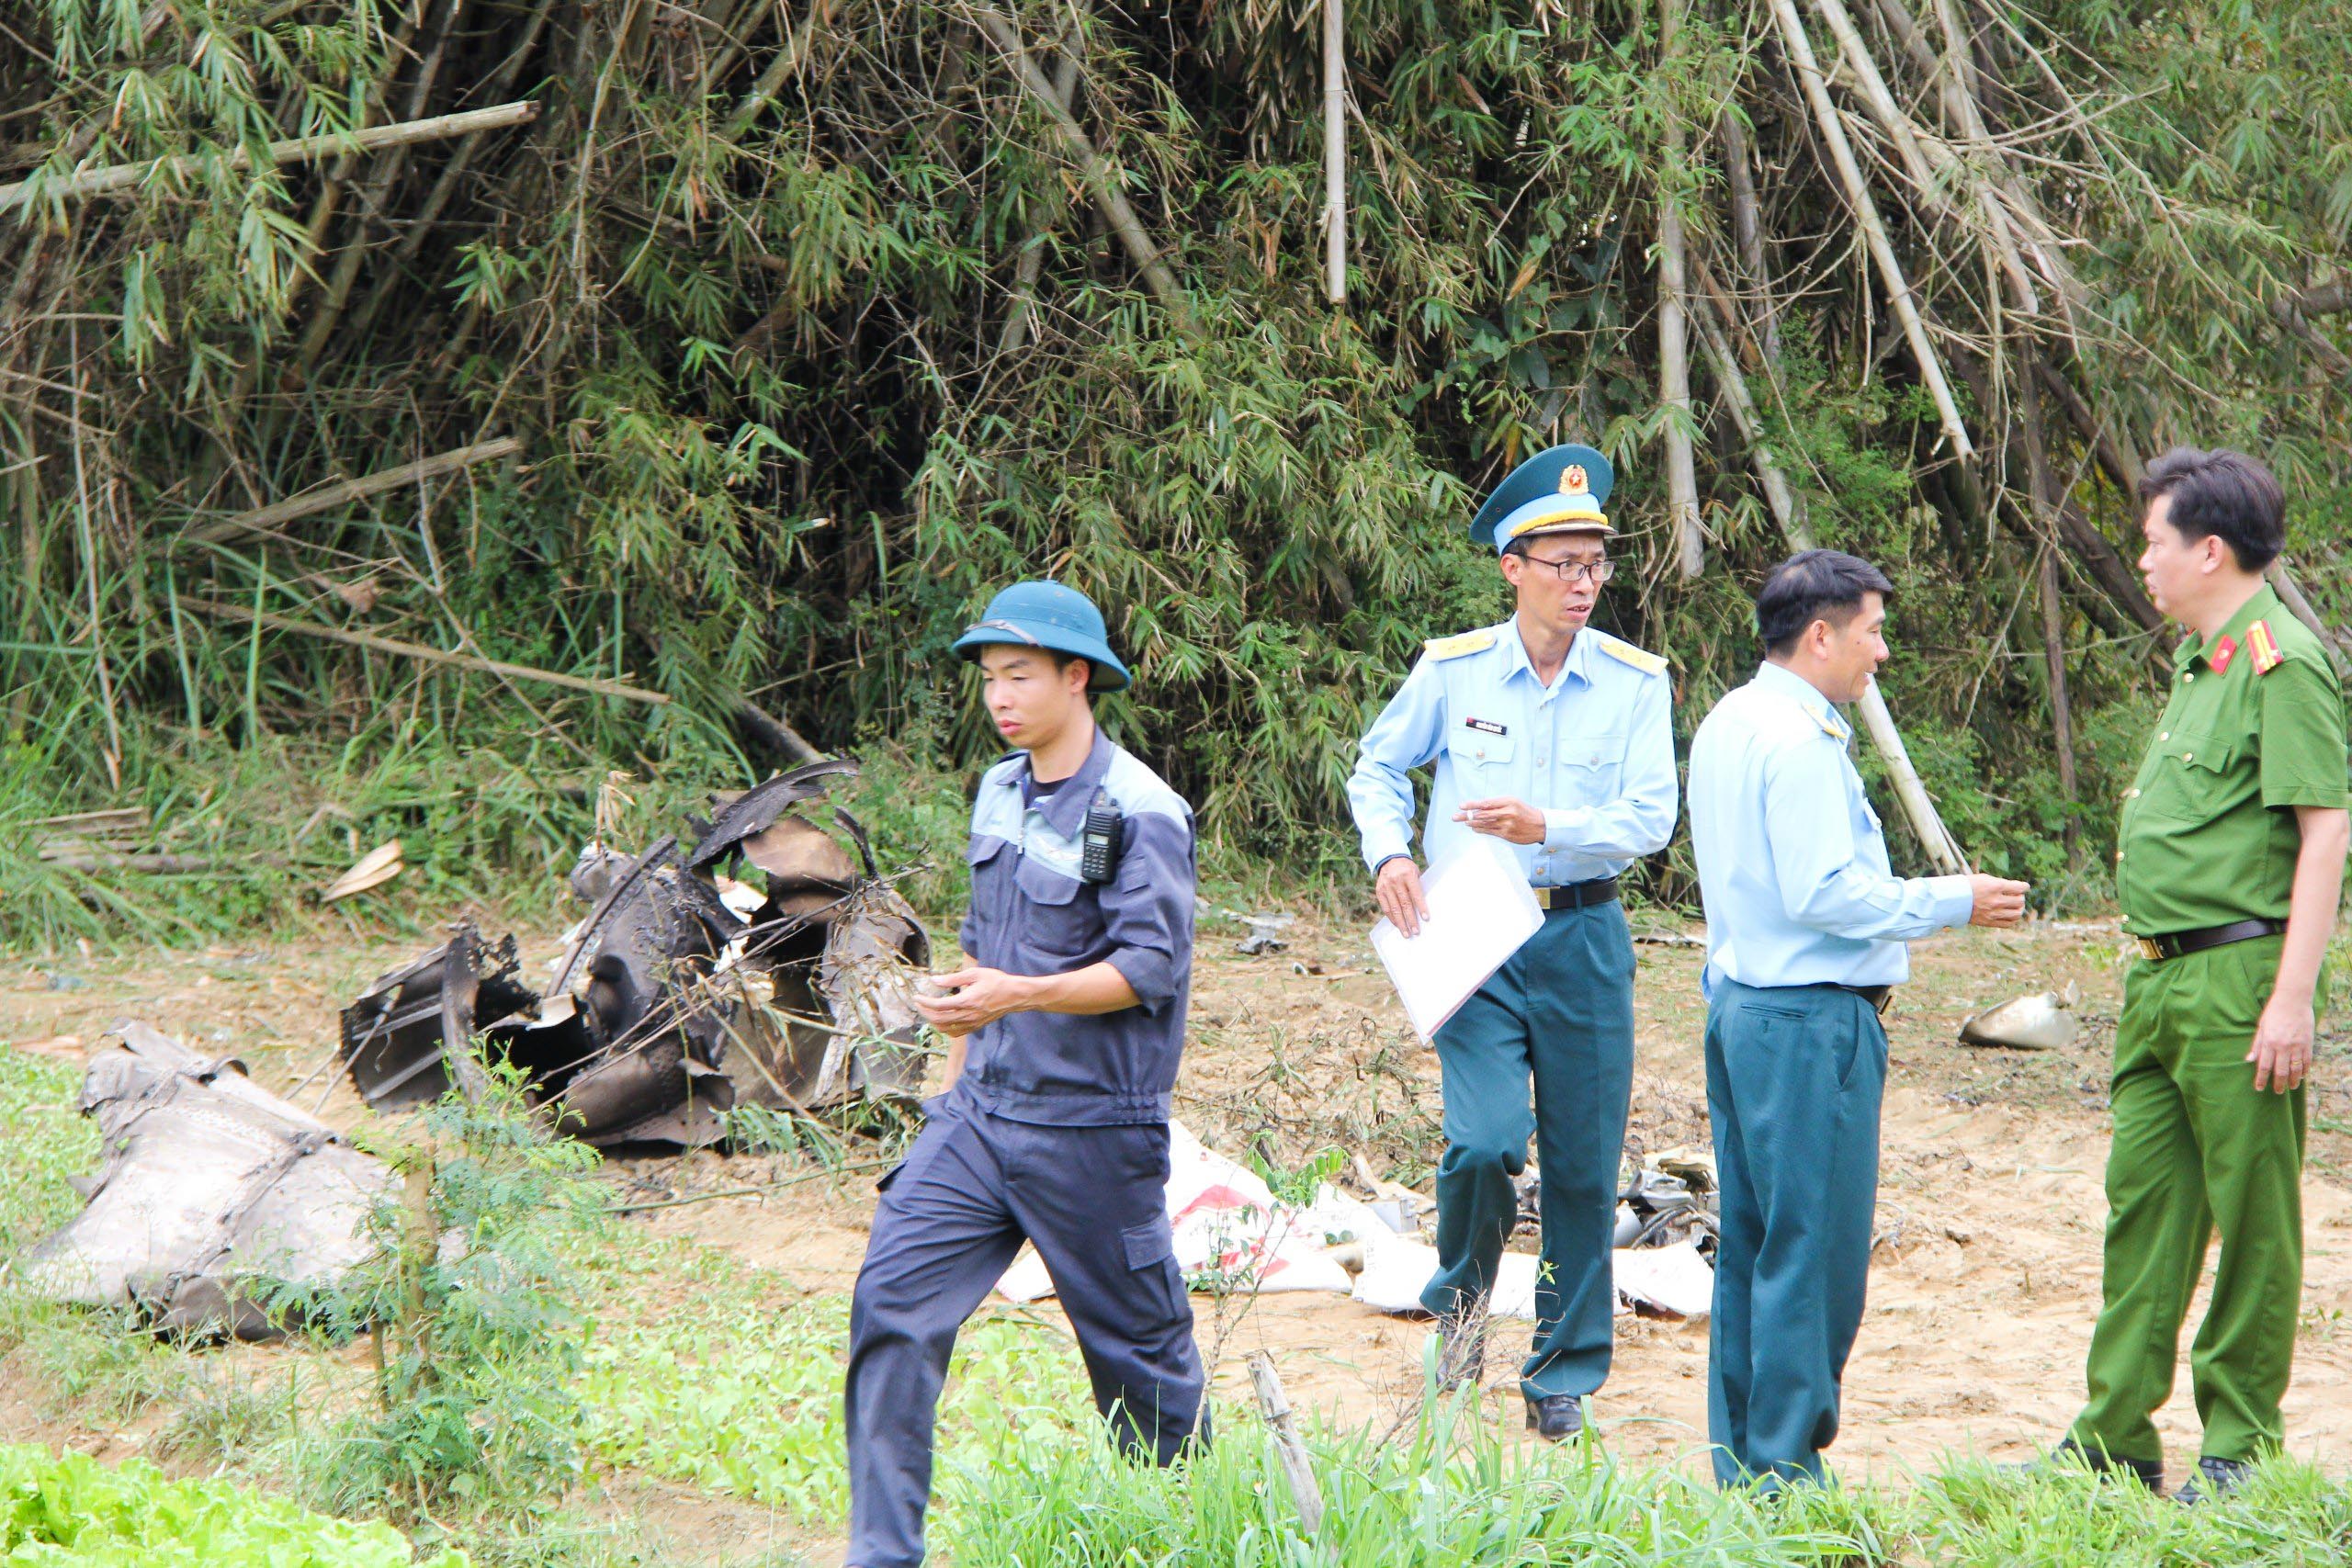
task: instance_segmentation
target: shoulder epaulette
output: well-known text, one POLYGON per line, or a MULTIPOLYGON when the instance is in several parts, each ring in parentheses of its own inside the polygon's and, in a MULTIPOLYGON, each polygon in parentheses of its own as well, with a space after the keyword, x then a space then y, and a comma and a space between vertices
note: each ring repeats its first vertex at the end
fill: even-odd
POLYGON ((1669 668, 1668 660, 1662 656, 1638 648, 1605 633, 1595 632, 1600 651, 1647 675, 1661 675, 1669 668))
POLYGON ((2245 646, 2257 676, 2267 674, 2285 659, 2266 619, 2254 622, 2246 630, 2245 646))
POLYGON ((1448 660, 1484 650, 1497 643, 1497 634, 1493 628, 1483 629, 1431 639, 1425 643, 1424 651, 1427 658, 1436 660, 1448 660))

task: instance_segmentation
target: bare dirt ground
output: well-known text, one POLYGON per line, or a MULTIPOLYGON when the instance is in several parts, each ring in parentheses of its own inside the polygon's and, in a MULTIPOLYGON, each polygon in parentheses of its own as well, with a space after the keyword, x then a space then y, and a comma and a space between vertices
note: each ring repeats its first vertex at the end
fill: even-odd
MULTIPOLYGON (((1957 932, 1921 944, 1894 1015, 1876 1258, 1868 1315, 1847 1382, 1845 1430, 1832 1456, 1846 1472, 1892 1481, 1959 1452, 2021 1459, 2055 1438, 2079 1401, 2081 1358, 2098 1303, 2107 1055, 2121 983, 2114 926, 2048 921, 2018 933, 1957 932), (1954 1043, 1964 1014, 2020 992, 2059 987, 2080 985, 2083 1037, 2060 1053, 1988 1051, 1954 1043)), ((1292 1168, 1328 1145, 1366 1151, 1375 1170, 1423 1188, 1439 1149, 1435 1061, 1411 1041, 1359 933, 1300 922, 1286 952, 1246 957, 1233 952, 1239 927, 1204 915, 1181 1115, 1213 1147, 1292 1168)), ((0 969, 0 1043, 78 1062, 119 1016, 140 1017, 204 1050, 242 1058, 264 1085, 286 1092, 320 1064, 334 1037, 334 1010, 368 979, 430 942, 355 935, 145 957, 11 964, 0 969)), ((1274 1352, 1296 1404, 1340 1423, 1388 1423, 1417 1390, 1426 1324, 1382 1316, 1336 1296, 1282 1295, 1250 1301, 1196 1298, 1202 1340, 1227 1404, 1248 1401, 1243 1357, 1261 1346, 1274 1352)), ((2352 1093, 2340 1017, 2322 1045, 2306 1194, 2307 1279, 2289 1419, 2291 1448, 2332 1470, 2352 1465, 2352 1093)), ((864 1177, 660 1209, 629 1223, 720 1248, 808 1293, 847 1290, 863 1250, 873 1190, 864 1177)), ((1595 1410, 1615 1452, 1636 1462, 1695 1463, 1704 1440, 1705 1325, 1620 1318, 1616 1369, 1595 1410)), ((1645 944, 1637 999, 1641 1022, 1630 1154, 1706 1143, 1695 950, 1645 944)), ((707 1154, 612 1161, 606 1177, 636 1198, 694 1195, 764 1180, 768 1161, 707 1154)), ((1489 1371, 1488 1409, 1509 1429, 1521 1424, 1504 1325, 1489 1371)), ((2195 1450, 2197 1428, 2185 1371, 2160 1424, 2177 1463, 2195 1450)), ((361 1113, 340 1077, 320 1076, 295 1097, 341 1122, 361 1113)), ((0 1399, 10 1427, 25 1431, 39 1402, 20 1386, 0 1399)), ((533 960, 553 950, 551 929, 526 941, 533 960)), ((1006 1310, 1061 1320, 1051 1303, 1006 1310)))

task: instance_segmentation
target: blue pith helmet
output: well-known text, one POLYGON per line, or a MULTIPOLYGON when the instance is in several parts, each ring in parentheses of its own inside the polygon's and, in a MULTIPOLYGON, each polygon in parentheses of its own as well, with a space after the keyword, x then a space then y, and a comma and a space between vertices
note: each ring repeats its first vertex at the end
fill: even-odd
POLYGON ((1090 664, 1089 690, 1115 691, 1129 685, 1129 671, 1108 646, 1104 619, 1091 601, 1078 590, 1049 581, 1029 581, 1004 588, 991 599, 981 619, 966 629, 952 648, 967 661, 977 661, 984 646, 1007 644, 1037 648, 1086 659, 1090 664))
POLYGON ((1615 532, 1602 510, 1613 487, 1613 468, 1602 453, 1583 445, 1562 445, 1536 454, 1516 467, 1482 505, 1469 527, 1473 543, 1492 543, 1499 553, 1516 540, 1544 534, 1578 532, 1605 537, 1615 532))

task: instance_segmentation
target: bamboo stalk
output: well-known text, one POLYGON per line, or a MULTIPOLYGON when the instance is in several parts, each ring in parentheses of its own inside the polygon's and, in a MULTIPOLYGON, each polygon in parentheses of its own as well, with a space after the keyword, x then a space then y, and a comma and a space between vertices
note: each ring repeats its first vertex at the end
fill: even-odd
POLYGON ((259 626, 341 643, 396 656, 520 680, 528 680, 655 705, 671 704, 671 695, 618 682, 572 675, 458 653, 415 643, 311 623, 237 604, 187 595, 179 602, 191 608, 226 619, 250 622, 259 626))
MULTIPOLYGON (((274 165, 310 161, 345 151, 374 152, 527 123, 537 116, 538 105, 526 100, 474 110, 358 130, 286 140, 270 144, 262 156, 274 165)), ((88 170, 45 185, 40 194, 52 199, 95 196, 133 187, 154 176, 180 177, 200 172, 208 160, 192 154, 88 170)), ((0 212, 26 204, 30 198, 29 188, 40 183, 38 179, 0 186, 0 212)), ((252 158, 243 147, 232 151, 223 161, 232 169, 250 168, 252 158)))
POLYGON ((1868 187, 1792 0, 1771 0, 1771 7, 1796 73, 1890 299, 1938 412, 1944 433, 1957 457, 1966 461, 1976 456, 1940 361, 1918 311, 1916 299, 1868 187))
POLYGON ((1944 194, 1944 184, 1962 186, 1974 198, 1984 220, 1979 237, 1990 246, 2012 289, 2019 310, 2038 314, 2041 302, 2018 246, 2006 212, 1987 184, 1970 171, 1951 149, 1916 125, 1895 99, 1852 17, 1840 0, 1811 0, 1838 41, 1841 57, 1871 118, 1896 146, 1906 171, 1924 199, 1949 219, 1972 229, 1961 209, 1944 194))
MULTIPOLYGON (((1042 275, 1046 230, 1041 220, 1018 257, 1012 300, 997 349, 1000 355, 1017 354, 1026 344, 1035 290, 1042 275)), ((1076 90, 1080 37, 1074 28, 1057 56, 1052 87, 1057 101, 1065 111, 1069 109, 1076 90)))
POLYGON ((2343 636, 2328 627, 2314 607, 2293 580, 2285 557, 2281 555, 2271 562, 2264 574, 2290 613, 2319 638, 2341 675, 2347 672, 2346 655, 2346 643, 2343 636))
POLYGON ((1345 152, 1346 87, 1342 0, 1322 0, 1324 150, 1326 186, 1326 288, 1328 302, 1337 307, 1346 303, 1347 224, 1345 152))
MULTIPOLYGON (((1687 299, 1686 243, 1682 214, 1670 182, 1681 176, 1686 137, 1679 115, 1670 110, 1666 133, 1665 176, 1657 191, 1659 267, 1658 325, 1659 382, 1670 532, 1678 543, 1679 574, 1686 579, 1697 578, 1704 569, 1704 540, 1695 479, 1686 319, 1687 299)), ((1661 0, 1661 52, 1669 65, 1676 51, 1679 17, 1679 0, 1661 0)))
POLYGON ((279 525, 480 463, 514 456, 523 449, 523 442, 510 435, 471 445, 376 473, 323 486, 275 503, 243 513, 186 532, 179 539, 182 545, 213 544, 274 529, 279 525))
MULTIPOLYGON (((2027 459, 2029 487, 2044 541, 2037 565, 2048 696, 2061 789, 2070 807, 2077 800, 2077 762, 2065 664, 2064 626, 2054 539, 2049 535, 2061 496, 2046 447, 2034 349, 2029 344, 2021 350, 2024 359, 2015 378, 2027 459)), ((2064 828, 2064 843, 2071 858, 2077 836, 2075 821, 2070 811, 2064 828)))
MULTIPOLYGON (((1697 316, 1702 342, 1713 361, 1727 407, 1770 506, 1791 547, 1800 551, 1815 547, 1793 491, 1765 443, 1763 428, 1743 375, 1722 333, 1705 312, 1697 316)), ((1887 768, 1905 815, 1931 863, 1944 874, 1960 874, 1969 870, 1966 856, 1940 818, 1905 749, 1876 680, 1871 681, 1857 705, 1866 728, 1887 768)))
MULTIPOLYGON (((74 425, 73 450, 77 525, 83 556, 91 641, 108 741, 102 752, 112 791, 121 790, 122 740, 101 612, 98 576, 100 567, 91 517, 83 424, 77 416, 74 425)), ((82 391, 84 368, 79 350, 78 321, 72 324, 68 349, 73 357, 74 388, 78 398, 82 391)))
POLYGON ((729 117, 721 132, 721 140, 731 144, 737 141, 766 106, 774 100, 786 77, 799 69, 811 48, 817 28, 829 7, 825 3, 814 4, 797 28, 786 32, 777 53, 755 81, 752 89, 729 117))
POLYGON ((1780 358, 1777 320, 1770 289, 1770 273, 1762 239, 1759 203, 1750 165, 1750 145, 1737 107, 1727 107, 1718 121, 1727 187, 1731 203, 1731 222, 1736 254, 1746 287, 1754 289, 1759 301, 1756 321, 1759 349, 1768 364, 1780 358))
MULTIPOLYGON (((295 386, 304 383, 344 318, 361 268, 369 253, 366 239, 368 225, 380 216, 390 190, 407 165, 409 152, 401 145, 377 161, 364 187, 345 244, 341 248, 323 299, 311 315, 291 369, 282 384, 295 386)), ((408 120, 413 122, 425 108, 446 56, 450 37, 463 16, 466 0, 448 0, 442 23, 411 87, 407 107, 408 120)))
POLYGON ((1021 86, 1046 111, 1106 220, 1117 234, 1142 277, 1180 331, 1191 336, 1198 333, 1197 321, 1183 291, 1121 189, 1118 177, 1069 110, 1055 99, 1051 84, 1029 54, 1011 23, 994 10, 975 6, 973 16, 980 28, 1005 57, 1021 86))

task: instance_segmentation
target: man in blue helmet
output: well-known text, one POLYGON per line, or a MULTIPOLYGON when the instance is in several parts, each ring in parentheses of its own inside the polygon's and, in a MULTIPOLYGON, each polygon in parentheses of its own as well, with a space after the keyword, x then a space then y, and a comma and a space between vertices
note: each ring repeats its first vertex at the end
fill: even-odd
POLYGON ((1437 1176, 1439 1267, 1421 1301, 1439 1319, 1443 1382, 1476 1377, 1485 1358, 1484 1308, 1518 1210, 1513 1179, 1525 1169, 1531 1134, 1538 1150, 1542 1248, 1533 1346, 1520 1376, 1530 1427, 1555 1440, 1583 1429, 1582 1400, 1604 1382, 1611 1352, 1613 1214, 1632 1077, 1634 953, 1616 885, 1633 861, 1667 844, 1678 808, 1667 661, 1587 625, 1612 567, 1605 505, 1614 477, 1608 460, 1590 447, 1564 445, 1521 463, 1488 499, 1470 526, 1473 540, 1495 545, 1517 612, 1499 625, 1434 640, 1363 739, 1348 793, 1382 911, 1409 936, 1429 915, 1410 844, 1414 768, 1435 764, 1422 848, 1437 860, 1476 833, 1510 842, 1545 914, 1542 928, 1437 1032, 1447 1145, 1437 1176))
POLYGON ((977 792, 969 839, 970 905, 959 936, 968 966, 938 978, 950 995, 917 1005, 950 1042, 948 1082, 906 1159, 887 1177, 854 1298, 845 1403, 852 1493, 850 1568, 899 1568, 922 1562, 935 1409, 956 1333, 1027 1239, 1036 1246, 1076 1333, 1098 1404, 1125 1450, 1167 1466, 1206 1430, 1202 1369, 1165 1205, 1171 1093, 1182 1042, 1193 940, 1195 845, 1190 807, 1146 765, 1099 731, 1088 694, 1125 688, 1129 672, 1108 646, 1102 615, 1081 592, 1050 581, 1027 581, 1001 591, 954 648, 983 669, 986 706, 1013 753, 988 769, 977 792))

